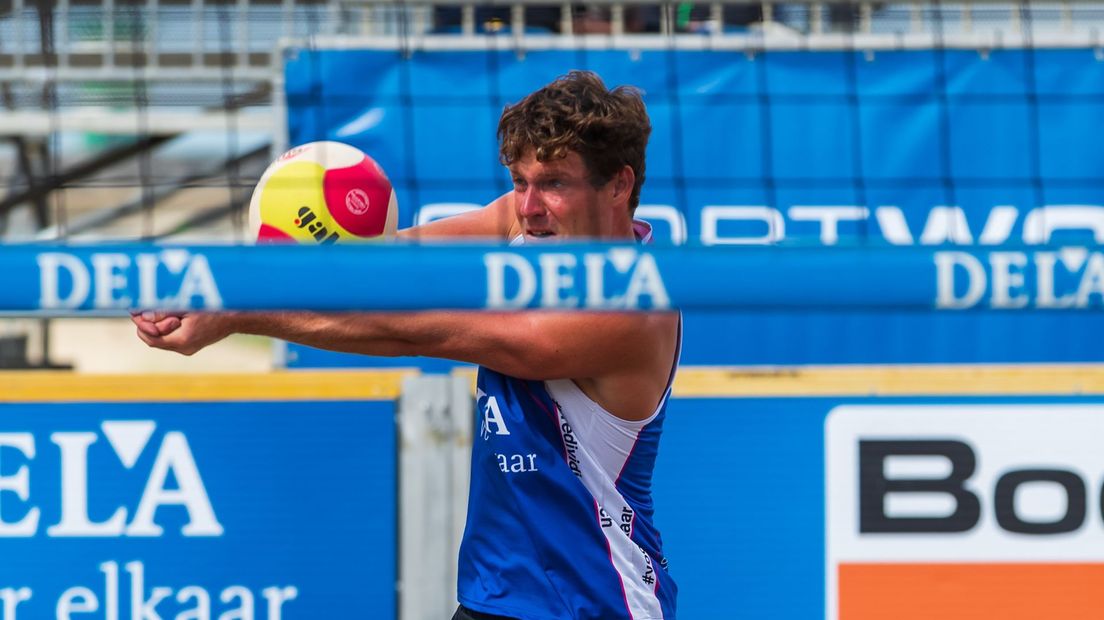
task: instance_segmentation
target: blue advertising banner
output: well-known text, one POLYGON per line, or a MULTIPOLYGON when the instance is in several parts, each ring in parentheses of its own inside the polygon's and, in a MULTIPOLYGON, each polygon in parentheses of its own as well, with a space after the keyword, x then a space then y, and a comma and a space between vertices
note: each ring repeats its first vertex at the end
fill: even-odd
POLYGON ((101 620, 339 618, 395 616, 396 517, 394 404, 388 401, 240 402, 4 404, 0 433, 0 619, 88 618, 101 620))
MULTIPOLYGON (((1104 129, 1098 101, 1104 93, 1104 67, 1092 49, 945 49, 828 51, 631 49, 434 50, 300 49, 289 55, 285 73, 290 143, 335 139, 357 146, 381 163, 395 184, 401 211, 400 226, 422 223, 483 205, 511 188, 508 176, 498 161, 494 128, 503 107, 572 69, 594 69, 609 85, 630 84, 642 88, 653 126, 639 216, 654 224, 658 240, 691 245, 920 246, 970 250, 1042 244, 1098 247, 1104 240, 1104 153, 1095 142, 1104 129)), ((809 309, 783 313, 734 308, 687 312, 685 362, 701 364, 914 363, 951 362, 1100 361, 1083 336, 1098 329, 1095 317, 1037 312, 978 311, 969 315, 882 309, 809 309)), ((292 346, 291 366, 383 364, 387 362, 327 354, 292 346)), ((720 276, 707 286, 719 292, 741 284, 720 276)))
POLYGON ((674 398, 669 405, 655 476, 656 522, 662 533, 672 575, 679 584, 679 617, 871 620, 892 617, 973 618, 978 604, 1002 618, 1034 618, 1014 609, 1019 601, 1049 609, 1054 617, 1091 617, 1099 610, 1093 581, 1104 563, 1099 505, 1102 459, 1090 438, 1104 431, 1104 401, 1099 397, 930 397, 674 398), (1051 590, 1024 567, 1057 572, 1060 582, 1051 590), (958 599, 962 578, 958 570, 980 575, 958 599))

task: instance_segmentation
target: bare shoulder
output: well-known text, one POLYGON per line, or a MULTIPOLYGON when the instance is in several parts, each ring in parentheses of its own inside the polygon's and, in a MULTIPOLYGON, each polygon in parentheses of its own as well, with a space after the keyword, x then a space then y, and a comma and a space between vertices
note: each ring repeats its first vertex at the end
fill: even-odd
POLYGON ((422 239, 441 239, 465 237, 470 238, 505 239, 515 236, 519 228, 513 212, 509 194, 505 194, 481 208, 399 231, 397 236, 401 239, 417 240, 422 239))
POLYGON ((608 365, 602 372, 591 377, 573 379, 588 397, 616 416, 629 420, 642 420, 652 415, 663 396, 675 365, 679 336, 679 317, 677 313, 643 313, 631 315, 617 315, 600 322, 607 335, 603 339, 618 349, 618 353, 609 359, 608 365))

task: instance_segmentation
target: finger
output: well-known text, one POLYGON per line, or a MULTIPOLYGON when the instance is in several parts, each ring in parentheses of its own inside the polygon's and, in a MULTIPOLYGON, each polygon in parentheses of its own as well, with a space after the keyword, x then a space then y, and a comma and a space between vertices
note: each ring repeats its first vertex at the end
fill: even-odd
POLYGON ((158 322, 168 317, 182 317, 187 313, 182 311, 147 310, 135 310, 130 312, 132 318, 140 318, 149 322, 158 322))
POLYGON ((166 336, 172 333, 181 327, 182 323, 181 318, 174 316, 167 316, 154 324, 154 326, 160 336, 166 336))
POLYGON ((149 334, 140 328, 137 331, 137 335, 140 340, 151 347, 160 348, 159 343, 160 340, 158 334, 149 334))
POLYGON ((151 322, 145 320, 137 316, 133 316, 132 321, 136 326, 140 337, 143 335, 147 335, 151 337, 157 337, 163 334, 162 333, 157 325, 151 322))
POLYGON ((163 312, 159 311, 141 311, 141 316, 144 320, 155 323, 164 318, 167 315, 163 312))

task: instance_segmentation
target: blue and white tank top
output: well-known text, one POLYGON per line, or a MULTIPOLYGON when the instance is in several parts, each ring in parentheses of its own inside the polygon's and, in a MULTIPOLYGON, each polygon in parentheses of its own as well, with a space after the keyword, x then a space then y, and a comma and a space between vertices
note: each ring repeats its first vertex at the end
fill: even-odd
POLYGON ((653 414, 640 422, 615 417, 585 395, 571 380, 525 381, 480 367, 477 382, 477 406, 467 521, 459 558, 458 595, 461 603, 472 610, 530 620, 675 620, 676 585, 668 572, 660 535, 653 522, 652 477, 668 399, 678 357, 677 353, 664 395, 653 414))

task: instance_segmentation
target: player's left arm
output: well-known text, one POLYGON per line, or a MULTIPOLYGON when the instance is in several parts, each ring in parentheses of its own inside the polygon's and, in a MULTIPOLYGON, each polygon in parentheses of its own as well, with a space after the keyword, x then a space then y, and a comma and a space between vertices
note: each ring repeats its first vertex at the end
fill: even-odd
POLYGON ((403 240, 419 240, 423 239, 440 240, 450 238, 480 238, 492 240, 510 239, 521 232, 515 217, 511 200, 511 193, 506 193, 487 205, 474 210, 398 231, 397 238, 403 240))

